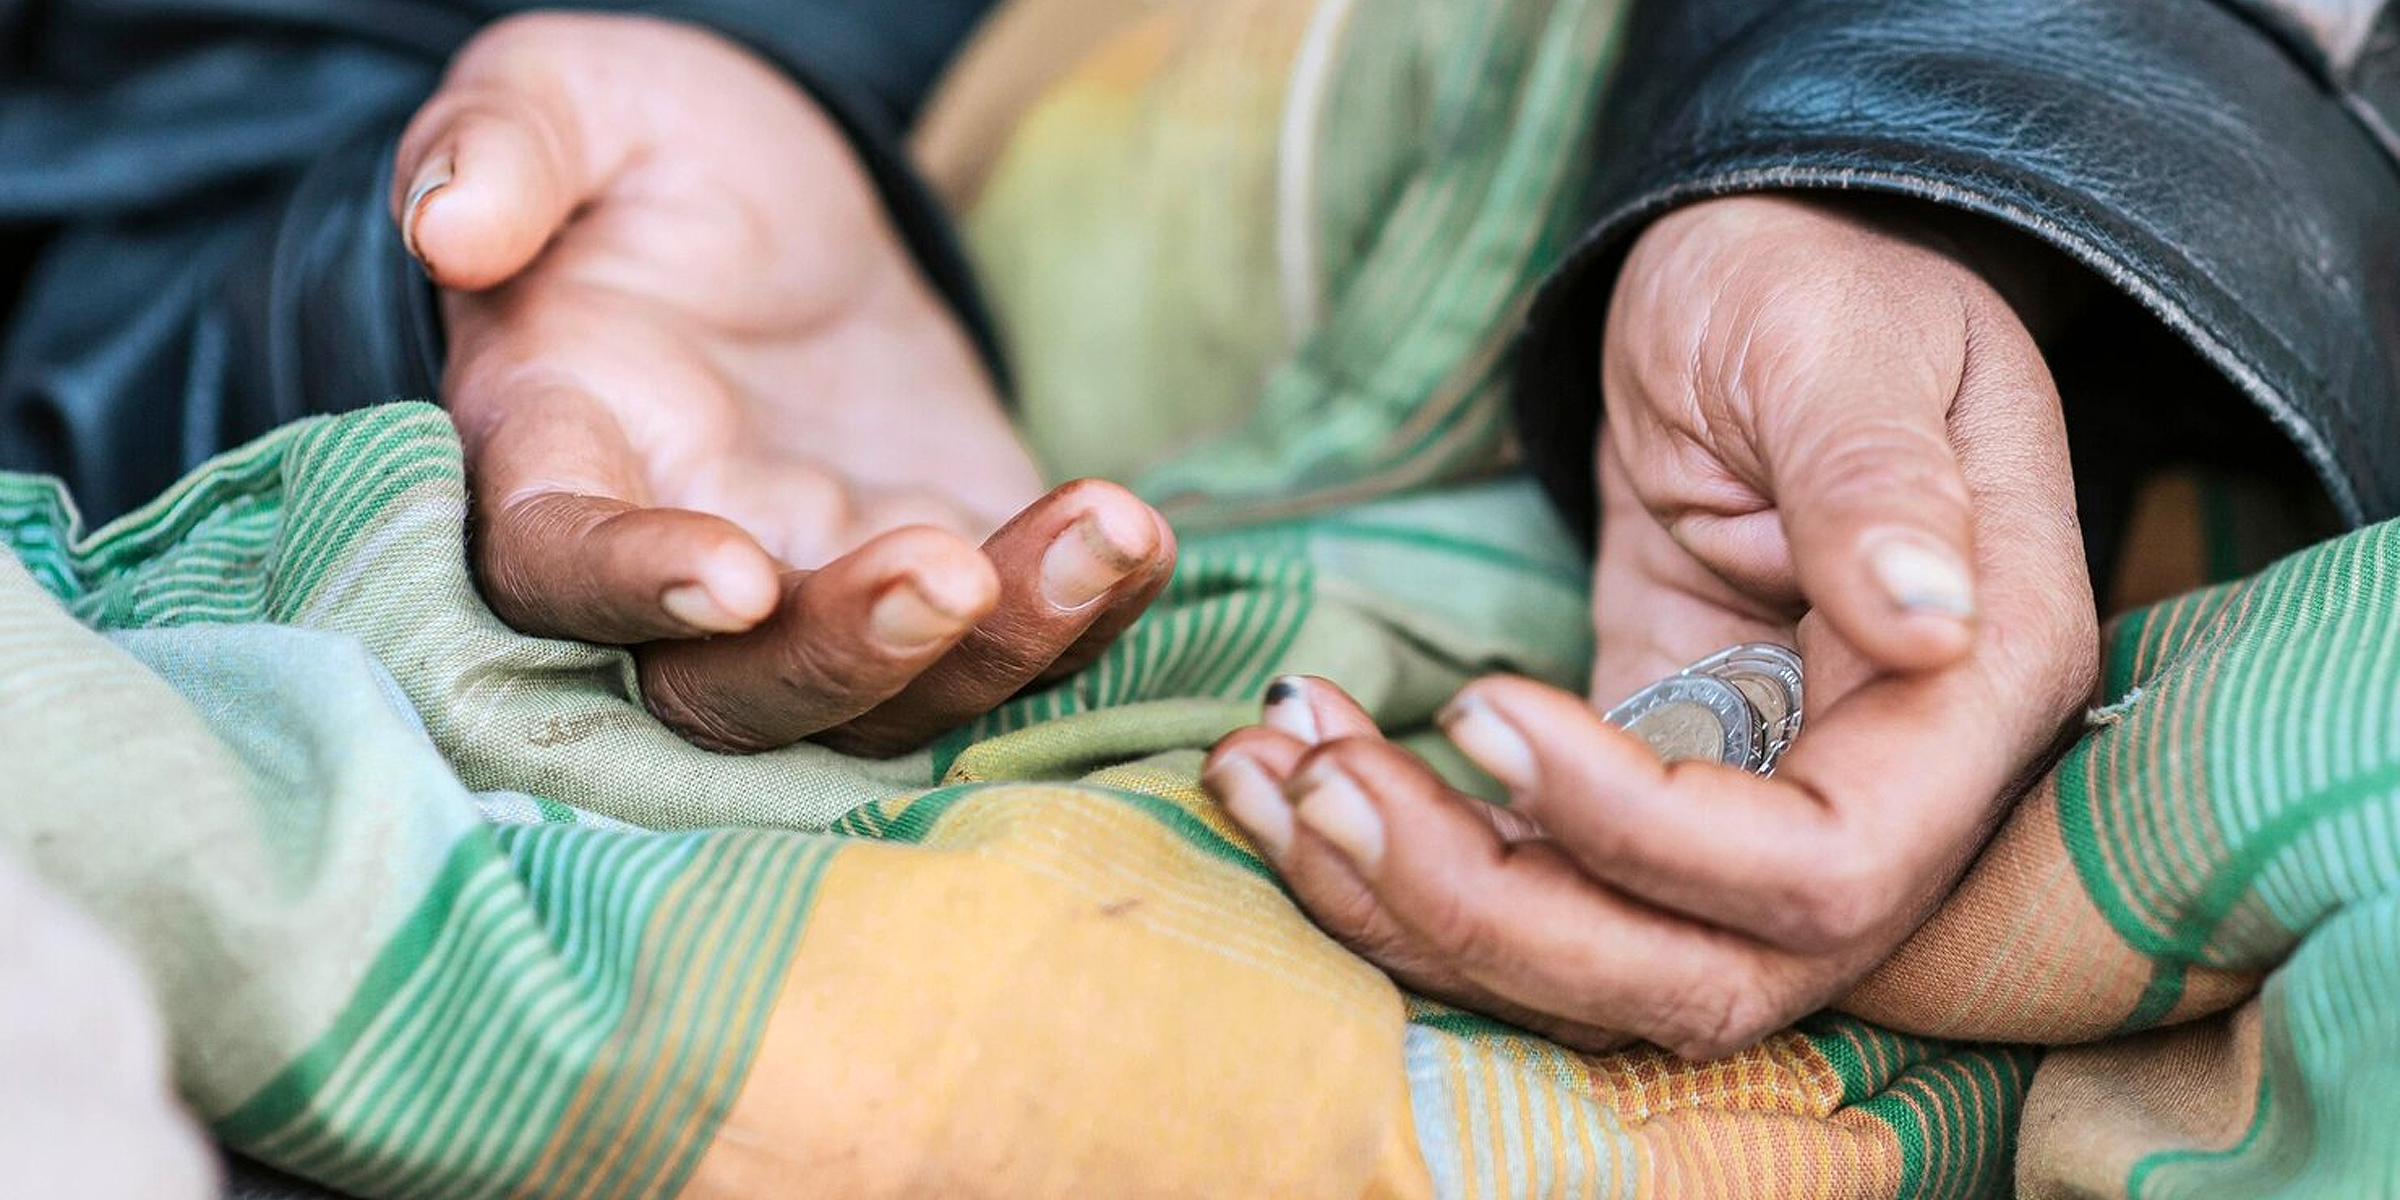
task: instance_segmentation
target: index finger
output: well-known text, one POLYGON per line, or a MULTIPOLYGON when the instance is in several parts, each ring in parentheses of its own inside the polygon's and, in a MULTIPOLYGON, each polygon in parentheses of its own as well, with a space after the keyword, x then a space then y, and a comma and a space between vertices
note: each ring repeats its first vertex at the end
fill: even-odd
POLYGON ((1340 847, 1383 909, 1414 932, 1438 959, 1508 1006, 1588 1029, 1620 1030, 1699 1060, 1736 1051, 1821 1003, 1842 974, 1838 964, 1805 961, 1741 936, 1641 904, 1588 875, 1547 841, 1507 842, 1468 806, 1476 802, 1449 790, 1421 763, 1389 744, 1351 738, 1313 751, 1290 782, 1300 822, 1340 847))
POLYGON ((1973 681, 1950 673, 1935 678, 1885 677, 1818 713, 1771 780, 1715 763, 1662 763, 1640 739, 1608 724, 1575 696, 1530 681, 1497 677, 1474 684, 1444 714, 1444 729, 1462 752, 1510 787, 1514 803, 1587 872, 1644 901, 1793 950, 1815 952, 1848 946, 1920 916, 1976 845, 2015 766, 2006 749, 1971 727, 1980 706, 1973 681))

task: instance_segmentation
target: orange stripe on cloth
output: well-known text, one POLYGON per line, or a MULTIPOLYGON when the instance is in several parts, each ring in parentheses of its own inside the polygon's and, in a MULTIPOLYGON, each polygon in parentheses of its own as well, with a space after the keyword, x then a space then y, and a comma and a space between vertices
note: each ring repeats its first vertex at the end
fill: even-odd
MULTIPOLYGON (((1952 897, 1888 960, 1842 1001, 1841 1010, 1893 1029, 1943 1038, 2024 1042, 2079 1042, 2116 1031, 2138 1003, 2155 970, 2150 959, 2127 944, 2089 899, 2059 830, 2054 777, 2021 801, 1952 897)), ((2190 969, 2178 1015, 2225 1007, 2256 986, 2256 976, 2197 967, 2190 969)))
POLYGON ((1853 1200, 1896 1196, 1902 1172, 1902 1149, 1891 1126, 1844 1106, 1841 1076, 1804 1035, 1783 1032, 1736 1056, 1711 1063, 1689 1063, 1657 1050, 1639 1049, 1594 1060, 1593 1082, 1627 1126, 1641 1171, 1633 1195, 1725 1197, 1729 1200, 1853 1200))

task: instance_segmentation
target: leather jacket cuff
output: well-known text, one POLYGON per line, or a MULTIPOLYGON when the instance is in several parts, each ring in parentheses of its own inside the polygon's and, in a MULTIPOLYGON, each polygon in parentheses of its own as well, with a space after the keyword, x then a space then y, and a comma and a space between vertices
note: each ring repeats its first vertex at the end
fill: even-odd
MULTIPOLYGON (((2079 262, 2162 322, 2288 436, 2350 522, 2400 513, 2400 404, 2400 271, 2400 175, 2366 130, 2259 28, 2212 4, 2131 0, 1680 0, 1645 4, 1629 31, 1628 66, 1604 100, 1587 233, 1545 285, 1531 313, 1518 364, 1518 430, 1527 460, 1561 509, 1586 536, 1594 526, 1592 448, 1600 417, 1598 349, 1613 282, 1633 238, 1659 213, 1703 197, 1764 190, 1841 189, 1903 195, 2003 222, 2079 262)), ((2145 397, 2158 420, 2173 420, 2178 396, 2145 397)))

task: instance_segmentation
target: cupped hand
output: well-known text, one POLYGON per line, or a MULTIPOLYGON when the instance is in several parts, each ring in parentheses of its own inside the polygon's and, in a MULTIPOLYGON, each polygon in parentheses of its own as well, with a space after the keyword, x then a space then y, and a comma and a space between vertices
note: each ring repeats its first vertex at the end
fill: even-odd
POLYGON ((495 23, 466 46, 400 142, 392 204, 408 247, 439 287, 449 349, 442 394, 465 443, 472 495, 475 568, 494 610, 527 632, 638 646, 644 692, 654 712, 699 743, 726 750, 760 750, 810 736, 858 753, 894 753, 1091 658, 1152 599, 1172 568, 1173 539, 1163 520, 1122 488, 1087 480, 1047 494, 964 330, 923 279, 844 135, 805 93, 749 52, 697 27, 639 17, 544 12, 495 23))
POLYGON ((1778 197, 1706 201, 1661 219, 1640 238, 1620 278, 1601 357, 1608 420, 1597 453, 1602 516, 1594 602, 1598 655, 1589 699, 1519 679, 1486 678, 1462 692, 1442 719, 1450 740, 1509 790, 1509 808, 1496 811, 1446 786, 1322 680, 1279 687, 1264 725, 1232 735, 1211 756, 1206 779, 1322 925, 1414 987, 1593 1048, 1639 1037, 1696 1059, 1725 1055, 1840 997, 1938 906, 2028 775, 2039 768, 2090 691, 2098 647, 2058 397, 2031 335, 1969 251, 1899 213, 1778 197), (1710 651, 1751 639, 1797 644, 1808 665, 1807 727, 1770 780, 1711 763, 1665 764, 1596 710, 1710 651))

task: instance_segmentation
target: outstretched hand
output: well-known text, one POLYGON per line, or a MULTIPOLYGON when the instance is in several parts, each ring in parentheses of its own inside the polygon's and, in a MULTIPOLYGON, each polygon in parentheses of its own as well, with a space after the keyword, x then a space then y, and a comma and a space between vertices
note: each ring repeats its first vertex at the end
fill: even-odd
POLYGON ((2027 328, 1965 253, 1925 231, 1810 201, 1763 197, 1707 201, 1662 219, 1640 239, 1620 279, 1601 358, 1608 417, 1598 453, 1602 521, 1594 598, 1598 653, 1591 698, 1505 677, 1470 685, 1443 714, 1449 739, 1510 791, 1504 814, 1447 787, 1323 680, 1280 686, 1261 726, 1233 734, 1212 753, 1205 778, 1321 925, 1414 987, 1591 1048, 1640 1037, 1696 1059, 1725 1055, 1842 996, 1936 907, 2091 690, 2098 641, 2056 389, 2027 328), (1662 764, 1641 741, 1599 720, 1596 709, 1724 645, 1757 639, 1798 645, 1809 667, 1807 727, 1770 780, 1714 764, 1662 764))
POLYGON ((895 753, 1092 658, 1152 600, 1172 569, 1173 535, 1150 508, 1116 486, 1086 480, 1047 493, 962 328, 921 276, 844 136, 809 96, 745 50, 696 27, 639 17, 546 12, 497 22, 464 48, 400 142, 392 206, 408 246, 440 288, 449 349, 442 394, 464 440, 472 492, 475 568, 493 609, 527 632, 634 645, 654 712, 702 745, 759 750, 811 736, 855 753, 895 753))

